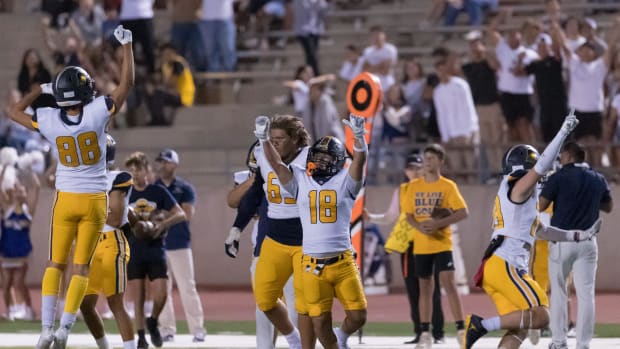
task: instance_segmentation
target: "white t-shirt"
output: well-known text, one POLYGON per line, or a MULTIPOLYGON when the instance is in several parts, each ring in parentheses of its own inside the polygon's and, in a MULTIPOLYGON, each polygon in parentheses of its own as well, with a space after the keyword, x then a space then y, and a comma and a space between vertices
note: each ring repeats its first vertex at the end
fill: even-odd
POLYGON ((578 48, 586 42, 586 39, 582 36, 578 36, 576 39, 572 39, 566 38, 565 42, 566 46, 570 49, 571 52, 575 52, 578 48))
POLYGON ((449 82, 445 83, 440 83, 434 90, 433 95, 433 99, 437 115, 437 122, 441 136, 442 142, 446 142, 453 138, 461 136, 470 136, 479 129, 478 121, 478 117, 469 85, 463 78, 453 76, 449 82))
POLYGON ((605 78, 608 70, 603 58, 596 59, 595 61, 588 63, 582 62, 577 55, 572 54, 569 63, 569 74, 571 82, 569 88, 569 106, 581 112, 602 112, 604 109, 604 94, 603 87, 605 78))
POLYGON ((502 37, 496 48, 496 55, 500 65, 498 72, 498 77, 497 86, 499 91, 516 94, 533 94, 533 87, 534 77, 529 75, 523 76, 516 76, 510 71, 514 68, 518 61, 518 57, 521 52, 525 52, 525 56, 522 63, 525 65, 538 58, 537 53, 522 46, 515 49, 510 48, 502 37))
MULTIPOLYGON (((398 53, 397 48, 393 45, 389 43, 385 43, 382 47, 370 46, 366 48, 363 52, 362 56, 365 62, 367 62, 372 65, 378 64, 386 60, 390 60, 393 64, 397 63, 398 53)), ((395 83, 394 74, 393 67, 392 67, 387 75, 378 75, 380 82, 382 88, 384 92, 388 90, 391 85, 395 83)))
MULTIPOLYGON (((613 97, 613 99, 611 105, 616 111, 620 116, 620 94, 618 94, 613 97)), ((620 118, 618 118, 617 123, 617 127, 620 127, 620 118)))
POLYGON ((343 63, 339 72, 339 77, 344 80, 349 81, 353 80, 356 76, 360 74, 362 70, 364 60, 360 56, 355 64, 354 64, 347 60, 343 62, 343 63))
POLYGON ((293 100, 294 104, 294 108, 297 113, 302 113, 307 105, 309 97, 309 85, 302 80, 295 80, 294 83, 295 87, 292 90, 293 100))
POLYGON ((146 19, 153 18, 154 14, 153 8, 154 0, 123 0, 122 2, 120 14, 120 19, 123 20, 146 19))
POLYGON ((233 0, 203 0, 202 15, 202 20, 227 20, 233 18, 233 0))

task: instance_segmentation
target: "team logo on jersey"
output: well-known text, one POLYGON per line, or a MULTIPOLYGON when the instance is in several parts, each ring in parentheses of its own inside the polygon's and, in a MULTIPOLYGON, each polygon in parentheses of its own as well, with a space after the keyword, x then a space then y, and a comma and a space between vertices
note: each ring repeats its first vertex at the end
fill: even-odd
POLYGON ((155 202, 149 201, 144 198, 140 198, 135 202, 130 205, 134 211, 141 219, 148 220, 152 213, 157 209, 157 205, 155 202))

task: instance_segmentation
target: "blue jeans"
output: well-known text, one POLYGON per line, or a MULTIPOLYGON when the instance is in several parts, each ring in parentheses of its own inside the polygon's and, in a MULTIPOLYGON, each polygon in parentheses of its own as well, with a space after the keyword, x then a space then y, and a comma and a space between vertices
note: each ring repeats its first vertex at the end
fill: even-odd
POLYGON ((473 25, 475 26, 482 25, 483 19, 483 9, 487 8, 491 9, 495 9, 498 4, 496 0, 464 0, 462 9, 458 9, 451 5, 448 5, 445 11, 444 18, 444 25, 449 26, 454 25, 458 16, 459 12, 467 12, 469 19, 469 25, 473 25))
POLYGON ((211 72, 226 71, 234 71, 237 59, 236 50, 236 28, 232 19, 228 20, 201 20, 200 27, 207 59, 207 70, 211 72))
POLYGON ((198 71, 206 71, 206 58, 203 39, 198 22, 186 22, 184 23, 173 23, 171 30, 171 42, 182 56, 185 57, 193 68, 198 71))

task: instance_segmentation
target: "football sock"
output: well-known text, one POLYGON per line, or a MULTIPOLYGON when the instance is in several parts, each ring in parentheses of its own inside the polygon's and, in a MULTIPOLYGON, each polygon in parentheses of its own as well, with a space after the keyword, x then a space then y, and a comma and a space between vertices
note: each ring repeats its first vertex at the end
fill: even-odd
POLYGON ((299 331, 297 328, 293 328, 295 329, 290 333, 286 335, 285 334, 285 338, 288 343, 290 348, 300 348, 301 346, 301 340, 299 331))
POLYGON ((83 276, 79 275, 73 275, 70 281, 67 291, 64 310, 65 313, 76 314, 83 299, 88 285, 88 277, 83 276))
POLYGON ((42 297, 41 318, 42 326, 47 327, 52 327, 54 326, 57 301, 59 293, 61 277, 62 272, 59 268, 47 267, 42 280, 42 297))
POLYGON ((100 338, 95 340, 97 345, 99 349, 111 349, 111 348, 108 341, 107 336, 104 335, 104 336, 100 338))
POLYGON ((145 330, 143 329, 141 329, 137 331, 138 333, 138 337, 140 338, 144 338, 145 340, 145 330))
POLYGON ((462 320, 460 320, 455 322, 456 326, 456 330, 458 330, 456 331, 464 329, 464 321, 462 320))
POLYGON ((131 340, 129 341, 124 341, 123 344, 123 349, 135 349, 137 348, 135 340, 131 340))
POLYGON ((484 319, 481 322, 483 327, 488 331, 492 331, 497 330, 501 328, 501 324, 499 316, 495 316, 495 317, 484 319))
POLYGON ((420 331, 423 332, 429 332, 430 330, 430 323, 426 322, 427 323, 421 323, 420 326, 420 331))

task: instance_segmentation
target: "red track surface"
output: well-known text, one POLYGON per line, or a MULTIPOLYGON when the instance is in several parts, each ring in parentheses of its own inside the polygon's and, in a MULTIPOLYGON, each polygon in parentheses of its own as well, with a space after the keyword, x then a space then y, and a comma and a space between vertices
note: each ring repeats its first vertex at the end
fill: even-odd
MULTIPOLYGON (((200 290, 206 320, 223 321, 241 321, 254 319, 254 299, 251 291, 232 290, 228 291, 216 290, 200 290)), ((388 295, 368 297, 368 321, 373 322, 406 322, 410 321, 406 295, 402 293, 388 295)), ((596 295, 596 323, 620 323, 620 294, 605 293, 596 295)), ((495 315, 495 309, 489 298, 484 293, 475 293, 463 297, 463 306, 466 313, 474 312, 483 316, 495 315)), ((184 319, 182 308, 178 293, 174 292, 175 310, 178 319, 184 319)), ((35 309, 40 309, 40 289, 31 289, 35 309)), ((446 321, 452 321, 446 297, 443 297, 446 321)), ((336 300, 335 319, 340 320, 344 316, 336 300)), ((0 302, 0 314, 6 313, 4 304, 0 302)), ((573 318, 576 318, 576 309, 573 309, 573 318)), ((573 304, 577 304, 573 298, 573 304)))

